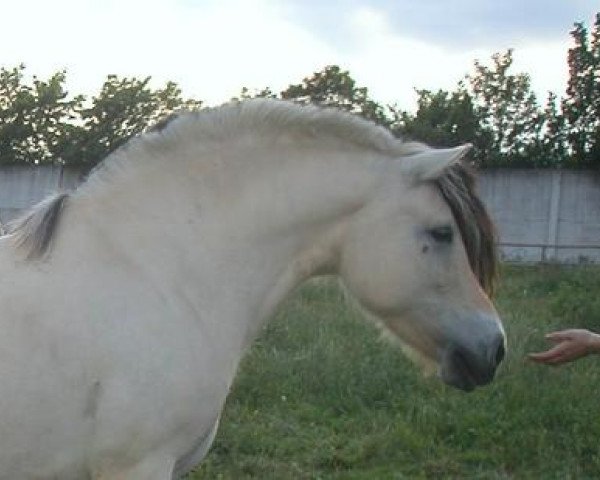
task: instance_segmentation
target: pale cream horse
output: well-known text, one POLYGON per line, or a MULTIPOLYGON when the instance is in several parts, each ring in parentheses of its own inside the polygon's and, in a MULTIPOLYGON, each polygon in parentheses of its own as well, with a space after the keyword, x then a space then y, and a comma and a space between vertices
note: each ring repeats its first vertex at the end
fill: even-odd
POLYGON ((259 99, 175 118, 113 153, 76 192, 53 196, 35 207, 0 240, 0 478, 5 480, 80 479, 165 480, 184 475, 205 456, 217 429, 219 416, 240 359, 265 321, 290 292, 310 276, 337 274, 365 311, 403 343, 407 351, 423 365, 436 370, 443 381, 466 391, 491 381, 504 352, 505 337, 497 314, 488 297, 494 266, 492 226, 459 161, 470 147, 438 150, 398 140, 382 128, 340 112, 259 99))

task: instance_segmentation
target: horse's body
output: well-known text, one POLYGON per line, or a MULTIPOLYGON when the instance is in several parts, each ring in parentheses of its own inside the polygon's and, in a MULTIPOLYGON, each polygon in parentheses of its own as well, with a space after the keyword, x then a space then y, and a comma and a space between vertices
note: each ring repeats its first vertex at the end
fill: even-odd
POLYGON ((478 206, 457 219, 473 191, 449 201, 439 181, 467 149, 437 150, 398 141, 382 129, 343 114, 270 101, 253 101, 176 119, 114 153, 74 194, 54 197, 36 207, 0 241, 0 479, 85 479, 164 480, 179 477, 202 459, 214 437, 220 413, 240 359, 264 321, 293 288, 315 274, 339 274, 359 303, 425 363, 435 366, 444 381, 467 390, 490 381, 503 352, 504 336, 497 315, 482 288, 488 286, 489 268, 476 257, 489 253, 489 240, 477 227, 468 252, 460 240, 485 212, 478 206))

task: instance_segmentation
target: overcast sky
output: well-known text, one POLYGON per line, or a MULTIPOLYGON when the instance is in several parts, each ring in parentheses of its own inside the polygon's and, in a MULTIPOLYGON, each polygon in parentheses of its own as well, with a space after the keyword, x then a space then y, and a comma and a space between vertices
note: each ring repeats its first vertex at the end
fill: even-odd
POLYGON ((487 63, 492 53, 515 48, 515 72, 529 72, 535 90, 543 101, 549 89, 563 95, 567 77, 566 53, 571 43, 569 33, 575 21, 582 21, 591 27, 596 12, 600 11, 599 0, 277 0, 0 0, 2 8, 1 21, 0 67, 10 68, 25 62, 28 72, 43 78, 65 68, 71 93, 96 94, 107 75, 153 77, 155 88, 172 79, 181 86, 185 95, 216 105, 237 95, 243 86, 253 89, 271 88, 277 92, 332 63, 347 69, 360 85, 368 87, 373 98, 381 103, 396 103, 402 108, 414 110, 414 88, 453 89, 463 76, 471 71, 475 58, 487 63))

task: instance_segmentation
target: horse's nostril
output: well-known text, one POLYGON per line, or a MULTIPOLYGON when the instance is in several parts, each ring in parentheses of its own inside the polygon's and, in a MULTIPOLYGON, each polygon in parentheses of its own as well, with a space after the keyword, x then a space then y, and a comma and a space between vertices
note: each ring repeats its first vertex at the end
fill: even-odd
POLYGON ((505 355, 505 349, 504 342, 503 338, 502 338, 499 343, 495 356, 495 366, 499 365, 502 361, 505 355))

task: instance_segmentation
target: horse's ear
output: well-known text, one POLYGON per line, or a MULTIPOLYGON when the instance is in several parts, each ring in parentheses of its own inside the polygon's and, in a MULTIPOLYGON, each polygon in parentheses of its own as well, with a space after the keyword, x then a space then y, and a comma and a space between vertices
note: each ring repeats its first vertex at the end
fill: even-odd
POLYGON ((472 144, 464 144, 464 145, 452 148, 438 149, 427 149, 400 159, 402 172, 413 177, 418 181, 424 181, 437 179, 442 175, 445 169, 463 159, 472 148, 472 144))

